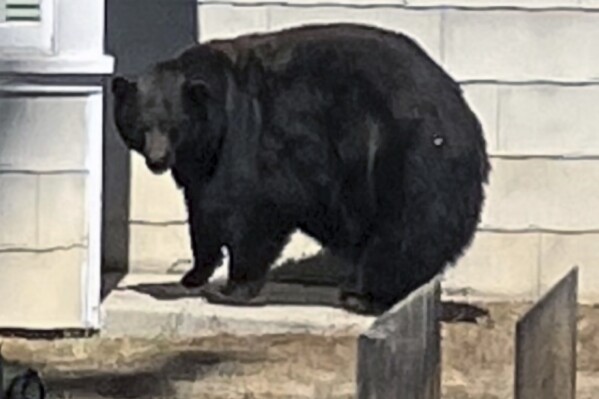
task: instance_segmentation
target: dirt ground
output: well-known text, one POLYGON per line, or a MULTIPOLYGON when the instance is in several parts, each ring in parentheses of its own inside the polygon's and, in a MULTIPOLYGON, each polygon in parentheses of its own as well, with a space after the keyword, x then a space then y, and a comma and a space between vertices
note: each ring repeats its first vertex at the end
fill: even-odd
MULTIPOLYGON (((296 335, 239 338, 223 336, 176 342, 172 341, 93 338, 50 341, 29 341, 21 339, 3 339, 2 353, 6 358, 33 365, 43 373, 52 398, 100 399, 149 398, 246 399, 353 398, 355 393, 356 336, 319 337, 296 335)), ((443 399, 506 399, 512 397, 513 371, 513 337, 515 319, 527 308, 528 304, 485 304, 491 316, 480 324, 443 324, 443 399)), ((599 398, 599 309, 582 305, 579 312, 578 375, 578 399, 599 398)))

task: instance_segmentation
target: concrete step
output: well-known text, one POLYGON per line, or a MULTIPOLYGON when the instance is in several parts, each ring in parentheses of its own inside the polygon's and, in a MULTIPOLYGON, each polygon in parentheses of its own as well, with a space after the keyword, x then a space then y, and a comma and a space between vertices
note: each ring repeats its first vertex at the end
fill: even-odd
MULTIPOLYGON (((263 306, 240 307, 209 304, 195 291, 185 289, 178 283, 182 275, 132 274, 123 279, 115 290, 110 293, 104 302, 102 310, 103 325, 101 335, 107 337, 133 337, 154 338, 158 337, 170 339, 193 338, 228 334, 237 336, 283 334, 306 334, 327 336, 334 335, 356 335, 370 326, 375 318, 351 314, 338 307, 336 288, 326 286, 306 286, 288 283, 268 283, 261 296, 267 304, 263 306)), ((213 284, 221 284, 221 279, 214 279, 213 284)))

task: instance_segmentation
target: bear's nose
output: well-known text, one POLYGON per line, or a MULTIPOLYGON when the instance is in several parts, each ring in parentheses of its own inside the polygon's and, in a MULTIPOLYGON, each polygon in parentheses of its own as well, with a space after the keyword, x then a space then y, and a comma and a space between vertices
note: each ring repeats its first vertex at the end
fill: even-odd
POLYGON ((155 128, 146 133, 144 153, 148 167, 153 171, 162 171, 162 169, 167 169, 170 155, 170 143, 168 137, 155 128))
POLYGON ((159 158, 153 159, 148 158, 146 159, 146 163, 148 167, 152 172, 157 173, 161 173, 167 170, 168 168, 168 161, 169 159, 168 154, 159 158))

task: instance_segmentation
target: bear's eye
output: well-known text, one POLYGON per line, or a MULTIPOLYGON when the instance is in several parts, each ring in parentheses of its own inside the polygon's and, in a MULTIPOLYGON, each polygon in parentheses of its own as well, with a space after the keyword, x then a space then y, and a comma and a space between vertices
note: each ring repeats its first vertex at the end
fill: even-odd
POLYGON ((128 141, 129 146, 134 150, 138 151, 142 151, 145 143, 144 136, 138 137, 140 136, 136 135, 132 137, 129 137, 127 141, 128 141))
POLYGON ((128 145, 133 149, 138 151, 142 151, 145 144, 145 129, 132 129, 133 134, 128 136, 127 139, 128 145))

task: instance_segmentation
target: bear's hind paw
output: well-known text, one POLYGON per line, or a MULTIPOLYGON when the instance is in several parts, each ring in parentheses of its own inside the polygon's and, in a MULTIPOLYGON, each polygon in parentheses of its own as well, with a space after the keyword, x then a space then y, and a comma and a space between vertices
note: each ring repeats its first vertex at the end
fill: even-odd
POLYGON ((379 316, 387 311, 391 307, 386 304, 355 294, 346 294, 341 296, 341 304, 342 308, 349 312, 366 316, 379 316))

